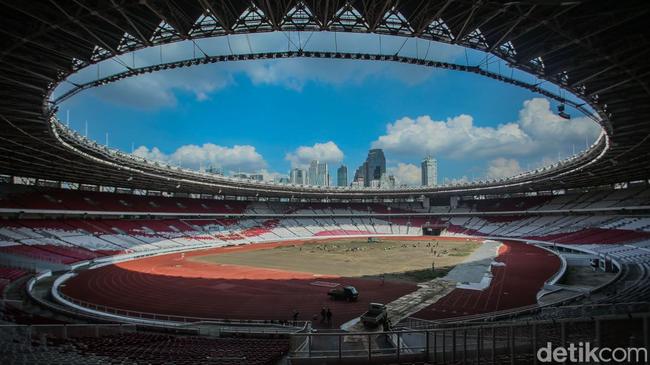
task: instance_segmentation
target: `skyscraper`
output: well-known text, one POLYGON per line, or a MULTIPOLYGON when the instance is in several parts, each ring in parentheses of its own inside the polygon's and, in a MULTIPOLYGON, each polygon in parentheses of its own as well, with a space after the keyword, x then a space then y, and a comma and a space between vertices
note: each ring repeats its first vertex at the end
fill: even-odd
POLYGON ((329 181, 330 179, 328 167, 327 163, 322 163, 317 160, 311 161, 307 171, 305 184, 309 185, 318 186, 329 186, 330 182, 329 181))
POLYGON ((310 163, 308 170, 307 179, 306 184, 311 185, 318 185, 318 168, 319 162, 316 160, 312 160, 310 163))
POLYGON ((428 156, 423 159, 421 166, 422 186, 437 186, 437 160, 430 156, 428 156))
POLYGON ((384 154, 382 149, 371 149, 368 153, 366 161, 365 173, 364 186, 371 186, 371 182, 374 180, 380 180, 382 176, 386 171, 386 162, 384 154))
POLYGON ((315 185, 322 186, 329 186, 329 172, 327 163, 317 163, 317 181, 315 185))
POLYGON ((365 172, 367 164, 365 161, 362 165, 357 168, 354 175, 353 182, 358 183, 359 183, 358 186, 363 186, 364 184, 365 176, 365 172))
POLYGON ((289 182, 292 184, 304 185, 307 183, 306 178, 307 178, 307 174, 305 170, 300 168, 294 168, 290 171, 290 175, 289 182))
POLYGON ((337 186, 348 186, 347 167, 344 165, 342 165, 338 168, 337 173, 337 186))

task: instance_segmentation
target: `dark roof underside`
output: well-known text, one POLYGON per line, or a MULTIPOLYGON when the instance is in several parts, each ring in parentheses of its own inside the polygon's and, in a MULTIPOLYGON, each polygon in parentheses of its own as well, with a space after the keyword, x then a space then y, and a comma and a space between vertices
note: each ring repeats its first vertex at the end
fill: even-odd
MULTIPOLYGON (((551 188, 580 187, 650 178, 650 73, 647 61, 650 57, 650 36, 647 23, 650 7, 647 1, 619 1, 614 8, 611 1, 562 1, 550 0, 509 2, 487 1, 363 1, 310 0, 306 1, 267 0, 249 1, 223 0, 122 0, 20 1, 2 0, 0 4, 0 132, 0 174, 4 174, 111 186, 189 192, 255 194, 260 192, 233 186, 211 187, 190 182, 179 185, 174 174, 140 174, 90 159, 62 145, 50 131, 45 99, 51 86, 73 71, 73 64, 87 64, 137 48, 194 37, 276 30, 326 30, 389 33, 455 43, 491 52, 542 78, 560 84, 587 100, 595 102, 606 119, 612 147, 600 161, 581 171, 556 179, 530 182, 513 190, 543 190, 551 188), (206 15, 216 19, 219 28, 211 34, 196 33, 196 22, 206 15), (405 20, 402 27, 387 24, 391 13, 405 20), (505 54, 503 44, 512 44, 517 54, 505 54), (297 14, 308 14, 308 21, 294 21, 297 14), (250 13, 259 15, 254 22, 246 19, 250 13), (350 14, 360 18, 350 22, 350 14), (167 24, 164 32, 159 28, 162 23, 167 24), (131 40, 126 46, 125 35, 131 40)), ((269 195, 295 195, 289 191, 273 191, 269 195)))

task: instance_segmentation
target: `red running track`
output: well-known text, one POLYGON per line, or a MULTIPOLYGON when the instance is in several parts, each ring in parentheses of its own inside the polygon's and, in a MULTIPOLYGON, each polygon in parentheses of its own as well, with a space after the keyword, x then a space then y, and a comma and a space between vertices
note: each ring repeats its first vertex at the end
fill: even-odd
POLYGON ((482 291, 465 289, 456 289, 430 306, 414 314, 413 317, 431 320, 492 312, 531 305, 536 303, 536 295, 546 281, 560 269, 560 260, 556 255, 537 247, 519 242, 505 241, 495 261, 505 263, 505 266, 491 266, 493 278, 488 288, 482 291))
POLYGON ((173 315, 230 319, 289 320, 294 309, 299 310, 301 320, 311 319, 318 314, 323 306, 330 307, 333 314, 333 325, 337 326, 362 314, 367 308, 369 302, 388 303, 417 289, 416 284, 386 281, 383 286, 379 280, 316 275, 309 273, 260 268, 247 266, 204 263, 188 260, 188 258, 223 252, 255 250, 304 243, 300 241, 228 247, 186 253, 183 260, 180 254, 159 256, 121 263, 83 272, 68 281, 61 289, 63 293, 73 298, 97 304, 128 310, 173 315), (328 287, 309 285, 315 281, 326 281, 355 286, 360 292, 359 300, 353 303, 332 301, 327 298, 328 287))

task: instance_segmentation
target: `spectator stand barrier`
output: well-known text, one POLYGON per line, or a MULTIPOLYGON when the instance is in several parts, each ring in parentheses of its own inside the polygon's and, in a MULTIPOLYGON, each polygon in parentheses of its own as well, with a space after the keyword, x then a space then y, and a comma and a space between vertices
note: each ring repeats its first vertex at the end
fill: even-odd
POLYGON ((588 342, 593 346, 650 347, 650 313, 640 314, 615 315, 592 318, 504 322, 485 324, 477 324, 425 330, 408 330, 379 333, 375 332, 357 333, 314 333, 293 335, 289 358, 292 364, 380 363, 421 362, 437 364, 462 363, 536 363, 538 350, 549 343, 553 346, 564 346, 570 343, 588 342))

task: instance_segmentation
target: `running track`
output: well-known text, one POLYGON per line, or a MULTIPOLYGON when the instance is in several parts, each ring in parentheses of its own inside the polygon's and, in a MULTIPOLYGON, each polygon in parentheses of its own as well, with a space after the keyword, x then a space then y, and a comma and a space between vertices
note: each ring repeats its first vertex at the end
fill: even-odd
POLYGON ((483 291, 464 289, 456 289, 435 303, 415 314, 414 317, 430 320, 485 313, 515 308, 530 305, 536 303, 536 295, 546 281, 560 269, 560 259, 555 255, 545 250, 534 246, 512 241, 504 241, 504 245, 500 247, 498 257, 494 260, 505 264, 505 266, 491 266, 493 278, 488 288, 483 291))
POLYGON ((382 285, 380 280, 316 275, 309 273, 270 269, 238 265, 211 264, 187 260, 192 257, 225 252, 255 250, 304 242, 289 242, 228 247, 186 253, 183 260, 179 253, 135 260, 86 271, 71 279, 61 289, 63 293, 73 298, 97 304, 128 310, 162 314, 229 319, 289 320, 295 308, 300 312, 299 319, 309 319, 318 314, 323 306, 331 308, 333 315, 333 325, 337 326, 362 314, 367 308, 369 302, 387 303, 417 289, 416 284, 387 281, 382 285), (326 294, 329 288, 309 284, 315 281, 324 281, 356 286, 360 293, 359 301, 352 303, 329 300, 326 294))
MULTIPOLYGON (((69 280, 60 290, 68 296, 96 304, 135 311, 173 315, 229 319, 289 320, 295 308, 300 312, 299 319, 309 319, 318 314, 323 306, 331 308, 333 314, 333 324, 337 326, 362 314, 370 302, 388 303, 417 289, 413 283, 387 281, 383 286, 379 280, 330 276, 316 276, 310 273, 260 268, 240 265, 211 264, 187 260, 193 257, 236 251, 245 251, 304 243, 304 241, 226 247, 186 253, 183 260, 178 253, 135 260, 86 271, 69 280), (330 288, 310 285, 313 281, 324 281, 356 286, 360 293, 359 301, 354 303, 330 301, 325 294, 330 288)), ((536 294, 546 280, 558 270, 560 262, 556 256, 536 247, 514 242, 506 242, 502 247, 496 260, 505 263, 506 267, 492 267, 494 277, 489 288, 483 291, 456 289, 436 303, 417 313, 415 317, 433 319, 488 312, 534 304, 536 294)), ((399 239, 423 239, 418 236, 399 239)))

